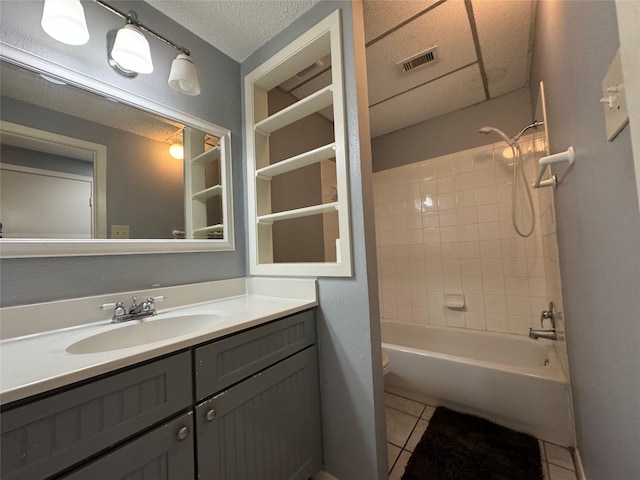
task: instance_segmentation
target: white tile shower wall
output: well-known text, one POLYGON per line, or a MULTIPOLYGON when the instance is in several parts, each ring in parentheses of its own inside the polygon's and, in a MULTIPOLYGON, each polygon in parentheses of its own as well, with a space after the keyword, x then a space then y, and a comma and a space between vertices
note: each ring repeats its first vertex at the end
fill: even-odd
POLYGON ((545 278, 548 294, 548 298, 554 302, 556 313, 556 326, 558 333, 558 340, 554 344, 555 349, 560 359, 564 373, 569 379, 569 368, 567 348, 565 336, 565 327, 564 308, 559 263, 557 235, 554 204, 553 191, 548 189, 547 195, 539 197, 539 205, 542 243, 545 271, 545 278))
MULTIPOLYGON (((533 189, 536 225, 533 235, 528 238, 520 238, 514 230, 511 220, 512 211, 513 153, 501 142, 375 173, 374 185, 381 319, 386 320, 504 332, 526 335, 530 326, 539 326, 540 312, 548 306, 548 284, 553 276, 546 275, 546 266, 552 267, 551 255, 544 257, 543 241, 555 244, 555 237, 540 235, 550 227, 542 222, 552 222, 548 217, 540 218, 538 202, 542 201, 547 213, 552 203, 551 192, 533 189), (446 293, 464 294, 466 306, 462 309, 444 308, 444 297, 446 293)), ((536 172, 536 159, 543 155, 544 140, 529 134, 521 139, 521 143, 528 183, 532 183, 536 172)), ((530 220, 525 213, 525 196, 516 197, 517 219, 522 230, 527 230, 530 220)), ((559 283, 550 283, 555 291, 559 291, 559 283)))

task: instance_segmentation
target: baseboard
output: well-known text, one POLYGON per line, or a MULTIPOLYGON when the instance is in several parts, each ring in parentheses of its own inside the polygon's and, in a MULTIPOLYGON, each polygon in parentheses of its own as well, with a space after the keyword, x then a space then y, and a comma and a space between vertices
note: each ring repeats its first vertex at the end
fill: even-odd
POLYGON ((580 453, 579 452, 577 448, 575 448, 574 451, 574 459, 576 470, 577 475, 578 473, 578 480, 587 480, 587 479, 581 459, 580 453))

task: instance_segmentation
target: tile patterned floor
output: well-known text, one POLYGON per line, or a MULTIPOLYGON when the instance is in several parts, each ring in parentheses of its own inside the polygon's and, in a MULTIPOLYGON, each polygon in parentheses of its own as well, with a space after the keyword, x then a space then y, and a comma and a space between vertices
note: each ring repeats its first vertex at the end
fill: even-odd
MULTIPOLYGON (((429 421, 434 411, 434 407, 417 402, 400 396, 385 392, 385 401, 389 474, 389 480, 400 480, 413 450, 426 430, 429 421)), ((571 452, 563 447, 539 440, 542 466, 545 480, 578 480, 571 452)))

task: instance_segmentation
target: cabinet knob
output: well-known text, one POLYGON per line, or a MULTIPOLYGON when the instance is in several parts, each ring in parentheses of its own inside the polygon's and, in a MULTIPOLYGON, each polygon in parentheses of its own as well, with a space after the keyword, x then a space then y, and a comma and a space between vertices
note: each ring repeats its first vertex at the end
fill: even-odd
POLYGON ((189 434, 189 428, 185 426, 184 426, 178 430, 178 439, 182 441, 188 438, 189 434))
POLYGON ((216 411, 213 409, 209 409, 206 413, 206 418, 208 421, 212 421, 215 419, 216 415, 216 411))

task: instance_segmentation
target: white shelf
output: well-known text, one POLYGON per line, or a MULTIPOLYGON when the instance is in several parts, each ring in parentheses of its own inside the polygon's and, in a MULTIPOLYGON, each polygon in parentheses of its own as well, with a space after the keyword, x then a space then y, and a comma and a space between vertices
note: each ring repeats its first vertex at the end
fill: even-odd
POLYGON ((192 199, 197 200, 205 200, 212 197, 222 195, 222 187, 219 183, 218 185, 213 186, 201 191, 197 192, 192 195, 192 199))
POLYGON ((193 230, 194 235, 203 233, 218 232, 222 232, 223 230, 223 225, 221 224, 215 224, 217 225, 206 226, 208 227, 198 228, 193 230))
POLYGON ((267 135, 309 115, 317 112, 332 104, 333 100, 333 89, 332 84, 328 86, 276 113, 255 124, 255 131, 267 135))
POLYGON ((338 202, 334 202, 332 203, 324 204, 307 207, 259 216, 257 218, 257 222, 260 224, 271 224, 276 221, 298 218, 332 212, 338 210, 338 202))
POLYGON ((216 146, 198 155, 191 160, 192 164, 205 165, 214 162, 220 158, 220 146, 216 146))
POLYGON ((335 157, 335 152, 336 148, 335 142, 290 158, 269 166, 260 169, 256 171, 256 176, 268 180, 275 176, 335 157))

